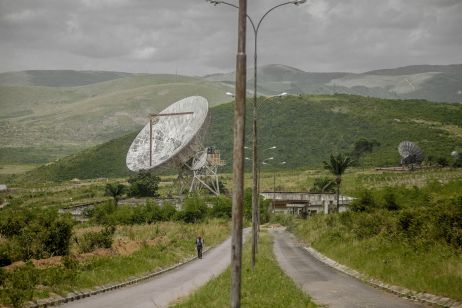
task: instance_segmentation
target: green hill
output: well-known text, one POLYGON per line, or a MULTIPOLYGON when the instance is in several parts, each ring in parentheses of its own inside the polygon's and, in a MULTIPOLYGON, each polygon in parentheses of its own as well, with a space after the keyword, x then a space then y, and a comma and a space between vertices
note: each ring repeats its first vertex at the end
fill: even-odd
MULTIPOLYGON (((93 72, 52 71, 34 72, 20 72, 16 75, 27 74, 36 78, 32 86, 19 81, 14 85, 0 85, 0 141, 0 164, 29 163, 45 163, 124 135, 135 130, 146 122, 148 113, 157 112, 174 102, 187 96, 198 95, 206 97, 212 106, 227 101, 228 97, 224 93, 230 89, 221 83, 207 81, 199 77, 168 75, 133 74, 93 72), (90 84, 69 87, 57 86, 36 86, 40 84, 50 85, 59 81, 61 76, 63 84, 73 85, 85 82, 90 84)), ((4 73, 11 77, 7 80, 14 80, 13 73, 4 73)))
POLYGON ((0 73, 0 85, 29 86, 65 87, 70 87, 86 85, 130 76, 132 74, 119 72, 97 71, 84 71, 62 70, 28 70, 28 71, 0 73))
MULTIPOLYGON (((320 167, 322 162, 331 153, 351 151, 354 142, 361 138, 378 141, 381 145, 362 158, 360 162, 365 165, 376 166, 396 165, 400 162, 397 147, 401 140, 410 140, 416 142, 428 156, 449 158, 449 153, 454 150, 462 151, 462 105, 454 104, 440 104, 423 101, 409 100, 389 100, 347 95, 333 96, 293 96, 267 101, 259 110, 259 137, 261 149, 277 146, 277 150, 267 150, 261 158, 274 156, 273 167, 278 162, 287 161, 283 168, 320 167)), ((128 175, 129 171, 125 168, 125 155, 137 131, 125 136, 87 150, 79 154, 66 157, 57 162, 34 170, 18 178, 21 181, 65 180, 75 178, 115 177, 128 175)), ((221 150, 222 156, 228 162, 225 170, 230 171, 231 164, 233 104, 228 103, 211 108, 212 121, 205 144, 215 146, 221 150)), ((246 142, 250 146, 250 109, 247 113, 246 142)))

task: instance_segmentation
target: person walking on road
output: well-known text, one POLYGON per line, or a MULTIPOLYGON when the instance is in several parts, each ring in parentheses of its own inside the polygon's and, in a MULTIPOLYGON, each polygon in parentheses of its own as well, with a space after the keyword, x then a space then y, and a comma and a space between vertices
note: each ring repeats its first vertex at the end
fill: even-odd
POLYGON ((201 237, 202 236, 198 236, 196 239, 196 247, 198 255, 198 258, 201 259, 202 259, 202 252, 204 241, 201 237))

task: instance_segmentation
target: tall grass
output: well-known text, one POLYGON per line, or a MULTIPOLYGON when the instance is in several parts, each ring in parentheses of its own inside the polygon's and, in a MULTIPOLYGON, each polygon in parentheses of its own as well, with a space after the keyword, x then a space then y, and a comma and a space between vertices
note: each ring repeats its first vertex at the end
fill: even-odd
MULTIPOLYGON (((268 234, 262 232, 260 239, 260 244, 255 268, 252 272, 250 265, 250 246, 246 244, 243 257, 241 303, 242 307, 317 307, 301 290, 299 290, 292 280, 285 275, 279 267, 272 253, 272 241, 268 234)), ((189 307, 229 307, 230 299, 230 268, 225 273, 210 281, 203 287, 189 297, 174 305, 176 308, 189 307)))
MULTIPOLYGON (((136 249, 126 254, 118 254, 115 249, 107 250, 103 256, 96 253, 88 256, 79 263, 75 260, 83 257, 78 255, 72 258, 70 262, 65 259, 47 268, 25 268, 37 278, 37 284, 31 287, 35 298, 48 297, 54 293, 64 294, 72 290, 86 289, 110 283, 122 282, 133 276, 138 276, 170 266, 195 255, 195 238, 199 233, 205 238, 206 247, 216 245, 225 239, 229 234, 229 222, 224 220, 214 220, 198 224, 189 224, 174 222, 165 222, 149 225, 123 226, 118 228, 114 236, 114 243, 136 243, 136 249)), ((11 293, 5 288, 0 288, 0 304, 11 304, 11 293)), ((11 271, 8 274, 12 282, 18 273, 11 271)), ((10 291, 19 291, 13 284, 10 291)), ((77 230, 77 234, 86 230, 77 230)), ((76 247, 72 247, 74 252, 76 247)))
POLYGON ((382 190, 371 192, 373 204, 359 212, 350 212, 339 214, 321 215, 312 217, 307 220, 294 220, 289 223, 296 235, 323 253, 339 262, 370 276, 391 284, 402 286, 415 291, 432 293, 462 300, 462 248, 461 244, 462 200, 460 193, 461 181, 456 181, 444 185, 433 183, 422 188, 385 190, 386 193, 394 192, 400 209, 387 210, 379 203, 384 201, 379 198, 382 190))

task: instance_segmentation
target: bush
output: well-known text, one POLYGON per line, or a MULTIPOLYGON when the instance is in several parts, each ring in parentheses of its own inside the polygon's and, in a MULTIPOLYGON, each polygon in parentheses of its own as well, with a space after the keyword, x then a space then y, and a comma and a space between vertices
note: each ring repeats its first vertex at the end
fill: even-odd
POLYGON ((210 213, 212 217, 229 219, 232 215, 232 202, 231 198, 223 196, 219 196, 215 198, 215 203, 213 207, 210 211, 210 213))
POLYGON ((354 200, 350 205, 350 209, 354 212, 362 212, 369 211, 377 206, 376 205, 374 198, 370 190, 363 190, 359 198, 354 200))
POLYGON ((143 197, 157 197, 158 195, 157 190, 158 192, 158 185, 161 179, 150 172, 145 170, 142 170, 134 176, 130 177, 127 181, 130 183, 129 194, 130 196, 143 197))
POLYGON ((397 203, 395 194, 390 190, 386 190, 386 191, 384 195, 384 208, 390 211, 396 211, 400 209, 400 207, 397 203))
POLYGON ((0 246, 0 267, 6 266, 12 263, 12 262, 9 250, 9 246, 7 244, 3 244, 1 245, 0 246))
POLYGON ((9 239, 9 256, 11 261, 22 260, 27 260, 31 258, 42 258, 57 255, 66 255, 69 251, 69 245, 72 234, 73 222, 70 215, 59 215, 56 209, 37 210, 25 209, 24 210, 8 211, 3 211, 0 223, 0 233, 9 239))
POLYGON ((80 239, 76 238, 76 241, 79 247, 80 251, 86 253, 94 250, 98 248, 111 248, 113 241, 113 235, 115 231, 115 226, 109 226, 98 232, 89 232, 84 234, 80 239))
POLYGON ((180 211, 178 218, 182 220, 187 223, 193 223, 198 222, 205 218, 207 214, 207 207, 203 199, 202 199, 197 195, 193 195, 187 197, 184 201, 182 211, 180 211))
POLYGON ((5 290, 10 304, 14 307, 21 307, 24 302, 32 299, 35 286, 37 283, 38 273, 36 269, 30 261, 26 265, 17 268, 7 276, 7 278, 4 283, 5 290))

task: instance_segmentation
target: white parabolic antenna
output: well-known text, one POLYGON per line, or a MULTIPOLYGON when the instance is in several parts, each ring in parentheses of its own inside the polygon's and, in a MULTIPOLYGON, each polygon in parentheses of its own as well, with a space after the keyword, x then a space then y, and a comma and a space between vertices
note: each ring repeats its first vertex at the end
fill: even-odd
POLYGON ((202 149, 201 140, 205 133, 208 125, 208 102, 204 97, 198 96, 190 96, 174 103, 159 113, 150 115, 150 121, 139 133, 132 143, 127 153, 126 162, 127 167, 132 171, 148 170, 160 167, 179 167, 183 165, 197 153, 202 149))

